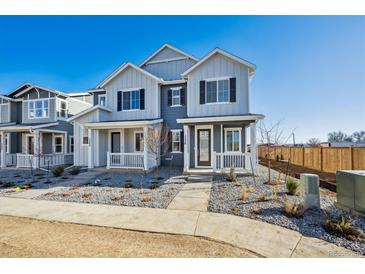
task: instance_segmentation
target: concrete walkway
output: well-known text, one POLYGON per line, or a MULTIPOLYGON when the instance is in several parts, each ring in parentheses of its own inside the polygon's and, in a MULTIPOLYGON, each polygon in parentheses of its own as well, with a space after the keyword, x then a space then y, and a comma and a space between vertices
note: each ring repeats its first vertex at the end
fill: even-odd
POLYGON ((189 210, 162 209, 131 207, 63 202, 4 197, 0 197, 0 214, 38 219, 118 228, 142 231, 200 236, 229 243, 235 246, 249 250, 265 257, 360 257, 356 253, 321 240, 304 237, 300 233, 274 225, 237 216, 189 210))
POLYGON ((186 183, 183 187, 171 202, 167 208, 168 209, 182 210, 203 211, 207 211, 212 183, 186 183))

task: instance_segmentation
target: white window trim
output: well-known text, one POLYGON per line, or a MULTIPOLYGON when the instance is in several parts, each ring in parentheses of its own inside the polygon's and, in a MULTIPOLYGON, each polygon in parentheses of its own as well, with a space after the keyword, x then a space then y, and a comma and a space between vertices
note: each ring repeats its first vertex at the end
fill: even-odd
POLYGON ((133 149, 135 153, 140 153, 144 152, 144 146, 142 148, 142 150, 138 151, 136 149, 136 135, 139 133, 143 135, 143 144, 144 144, 144 131, 134 131, 133 149))
POLYGON ((35 99, 27 100, 23 101, 26 102, 28 107, 27 111, 27 115, 28 119, 45 119, 49 118, 50 114, 50 102, 49 98, 46 98, 42 99, 35 99), (42 115, 43 113, 43 108, 44 110, 43 104, 44 106, 44 101, 48 101, 48 116, 36 117, 35 112, 35 101, 42 101, 42 115), (30 103, 33 102, 34 108, 34 117, 30 117, 30 103))
POLYGON ((220 78, 216 78, 204 79, 205 83, 205 104, 207 105, 224 104, 230 104, 233 102, 230 102, 230 78, 232 77, 218 77, 220 78), (218 89, 218 81, 220 80, 227 80, 228 82, 228 101, 223 102, 219 102, 218 99, 219 94, 218 89), (217 90, 216 99, 218 101, 214 102, 207 102, 207 82, 212 82, 215 81, 216 83, 217 90))
POLYGON ((63 154, 64 152, 64 136, 60 134, 54 134, 53 137, 53 153, 56 154, 63 154), (61 148, 62 148, 61 152, 56 152, 56 138, 60 138, 62 139, 61 144, 61 148))
POLYGON ((182 153, 181 149, 183 144, 182 145, 181 135, 182 129, 172 129, 170 130, 172 134, 174 133, 178 133, 179 135, 179 151, 173 151, 173 139, 171 134, 171 153, 182 153))
MULTIPOLYGON (((84 135, 84 127, 82 124, 80 127, 81 135, 80 133, 81 137, 81 145, 84 146, 88 146, 89 144, 90 139, 89 141, 88 139, 88 143, 86 144, 84 144, 83 140, 85 136, 84 135)), ((88 133, 87 136, 89 138, 88 133)))
POLYGON ((171 93, 172 91, 171 98, 171 107, 179 107, 183 106, 181 104, 181 87, 175 87, 171 88, 171 93), (178 95, 179 100, 179 104, 173 104, 173 101, 174 97, 176 98, 177 96, 174 96, 173 93, 174 89, 175 91, 178 90, 179 92, 179 97, 178 95))
POLYGON ((70 135, 69 138, 69 153, 73 153, 75 152, 75 141, 74 136, 70 135), (72 142, 71 144, 71 139, 73 139, 73 143, 74 151, 72 152, 71 150, 72 142))
POLYGON ((242 140, 242 128, 238 127, 234 127, 232 128, 224 128, 225 136, 224 134, 225 142, 225 148, 224 152, 231 153, 241 153, 242 151, 242 146, 241 148, 242 140), (228 131, 239 131, 239 151, 228 151, 227 146, 227 135, 228 131))
POLYGON ((106 107, 107 105, 107 98, 106 94, 102 94, 98 96, 98 105, 100 105, 106 107), (101 97, 104 97, 106 99, 104 100, 105 104, 103 105, 101 105, 100 100, 101 102, 101 97))
POLYGON ((59 119, 66 120, 68 117, 68 102, 66 100, 58 98, 59 113, 58 117, 59 119), (65 117, 62 117, 61 114, 61 104, 63 101, 66 105, 65 113, 65 117))
MULTIPOLYGON (((143 88, 138 88, 140 89, 126 89, 122 90, 122 111, 140 111, 140 90, 143 88), (132 92, 134 91, 138 91, 139 95, 139 105, 137 109, 131 109, 133 108, 128 109, 124 109, 123 107, 124 105, 123 94, 127 92, 132 92)), ((131 94, 130 96, 130 108, 131 106, 132 102, 131 98, 131 94)))

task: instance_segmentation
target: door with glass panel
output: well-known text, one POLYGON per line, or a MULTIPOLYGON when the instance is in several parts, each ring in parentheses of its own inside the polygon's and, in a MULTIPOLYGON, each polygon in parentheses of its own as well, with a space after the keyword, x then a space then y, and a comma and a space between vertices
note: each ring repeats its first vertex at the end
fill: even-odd
POLYGON ((197 144, 198 142, 197 158, 198 166, 203 166, 201 167, 207 166, 207 167, 211 166, 211 130, 209 129, 198 129, 197 132, 197 144))
MULTIPOLYGON (((120 153, 121 151, 121 137, 120 132, 112 132, 111 135, 111 152, 114 153, 120 153)), ((116 165, 120 165, 122 162, 121 155, 112 155, 110 161, 111 159, 111 164, 116 165)))

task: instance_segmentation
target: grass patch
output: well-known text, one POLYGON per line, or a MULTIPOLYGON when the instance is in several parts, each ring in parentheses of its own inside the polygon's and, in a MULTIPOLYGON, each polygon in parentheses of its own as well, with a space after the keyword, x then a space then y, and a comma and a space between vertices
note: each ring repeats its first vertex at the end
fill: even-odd
POLYGON ((296 195, 295 196, 299 194, 299 183, 292 178, 288 177, 286 181, 286 186, 288 193, 288 194, 292 195, 296 195))

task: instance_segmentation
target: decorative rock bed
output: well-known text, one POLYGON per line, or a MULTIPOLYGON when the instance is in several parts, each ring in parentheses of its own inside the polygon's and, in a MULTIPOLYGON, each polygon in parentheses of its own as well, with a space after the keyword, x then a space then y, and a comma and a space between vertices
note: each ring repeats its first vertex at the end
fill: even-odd
MULTIPOLYGON (((343 247, 348 248, 365 256, 365 242, 363 238, 358 241, 351 241, 341 237, 337 237, 330 234, 322 227, 324 214, 328 214, 337 217, 347 214, 342 210, 338 209, 335 205, 336 197, 335 193, 321 189, 321 210, 311 209, 305 211, 303 218, 287 217, 282 210, 285 196, 290 201, 300 203, 300 198, 296 196, 285 195, 286 192, 284 180, 281 181, 278 190, 278 196, 277 200, 273 200, 274 186, 263 183, 267 181, 267 168, 260 166, 258 170, 258 176, 254 182, 252 177, 239 177, 239 184, 228 182, 223 178, 218 178, 213 182, 210 200, 208 210, 213 212, 233 214, 263 221, 288 228, 299 232, 306 236, 319 238, 343 247), (244 187, 252 189, 245 201, 240 198, 244 187), (265 195, 269 200, 260 202, 265 195), (253 212, 258 209, 261 211, 258 215, 253 212)), ((365 219, 359 217, 354 220, 354 225, 365 231, 365 219)), ((273 178, 277 179, 278 173, 272 170, 273 178)))

